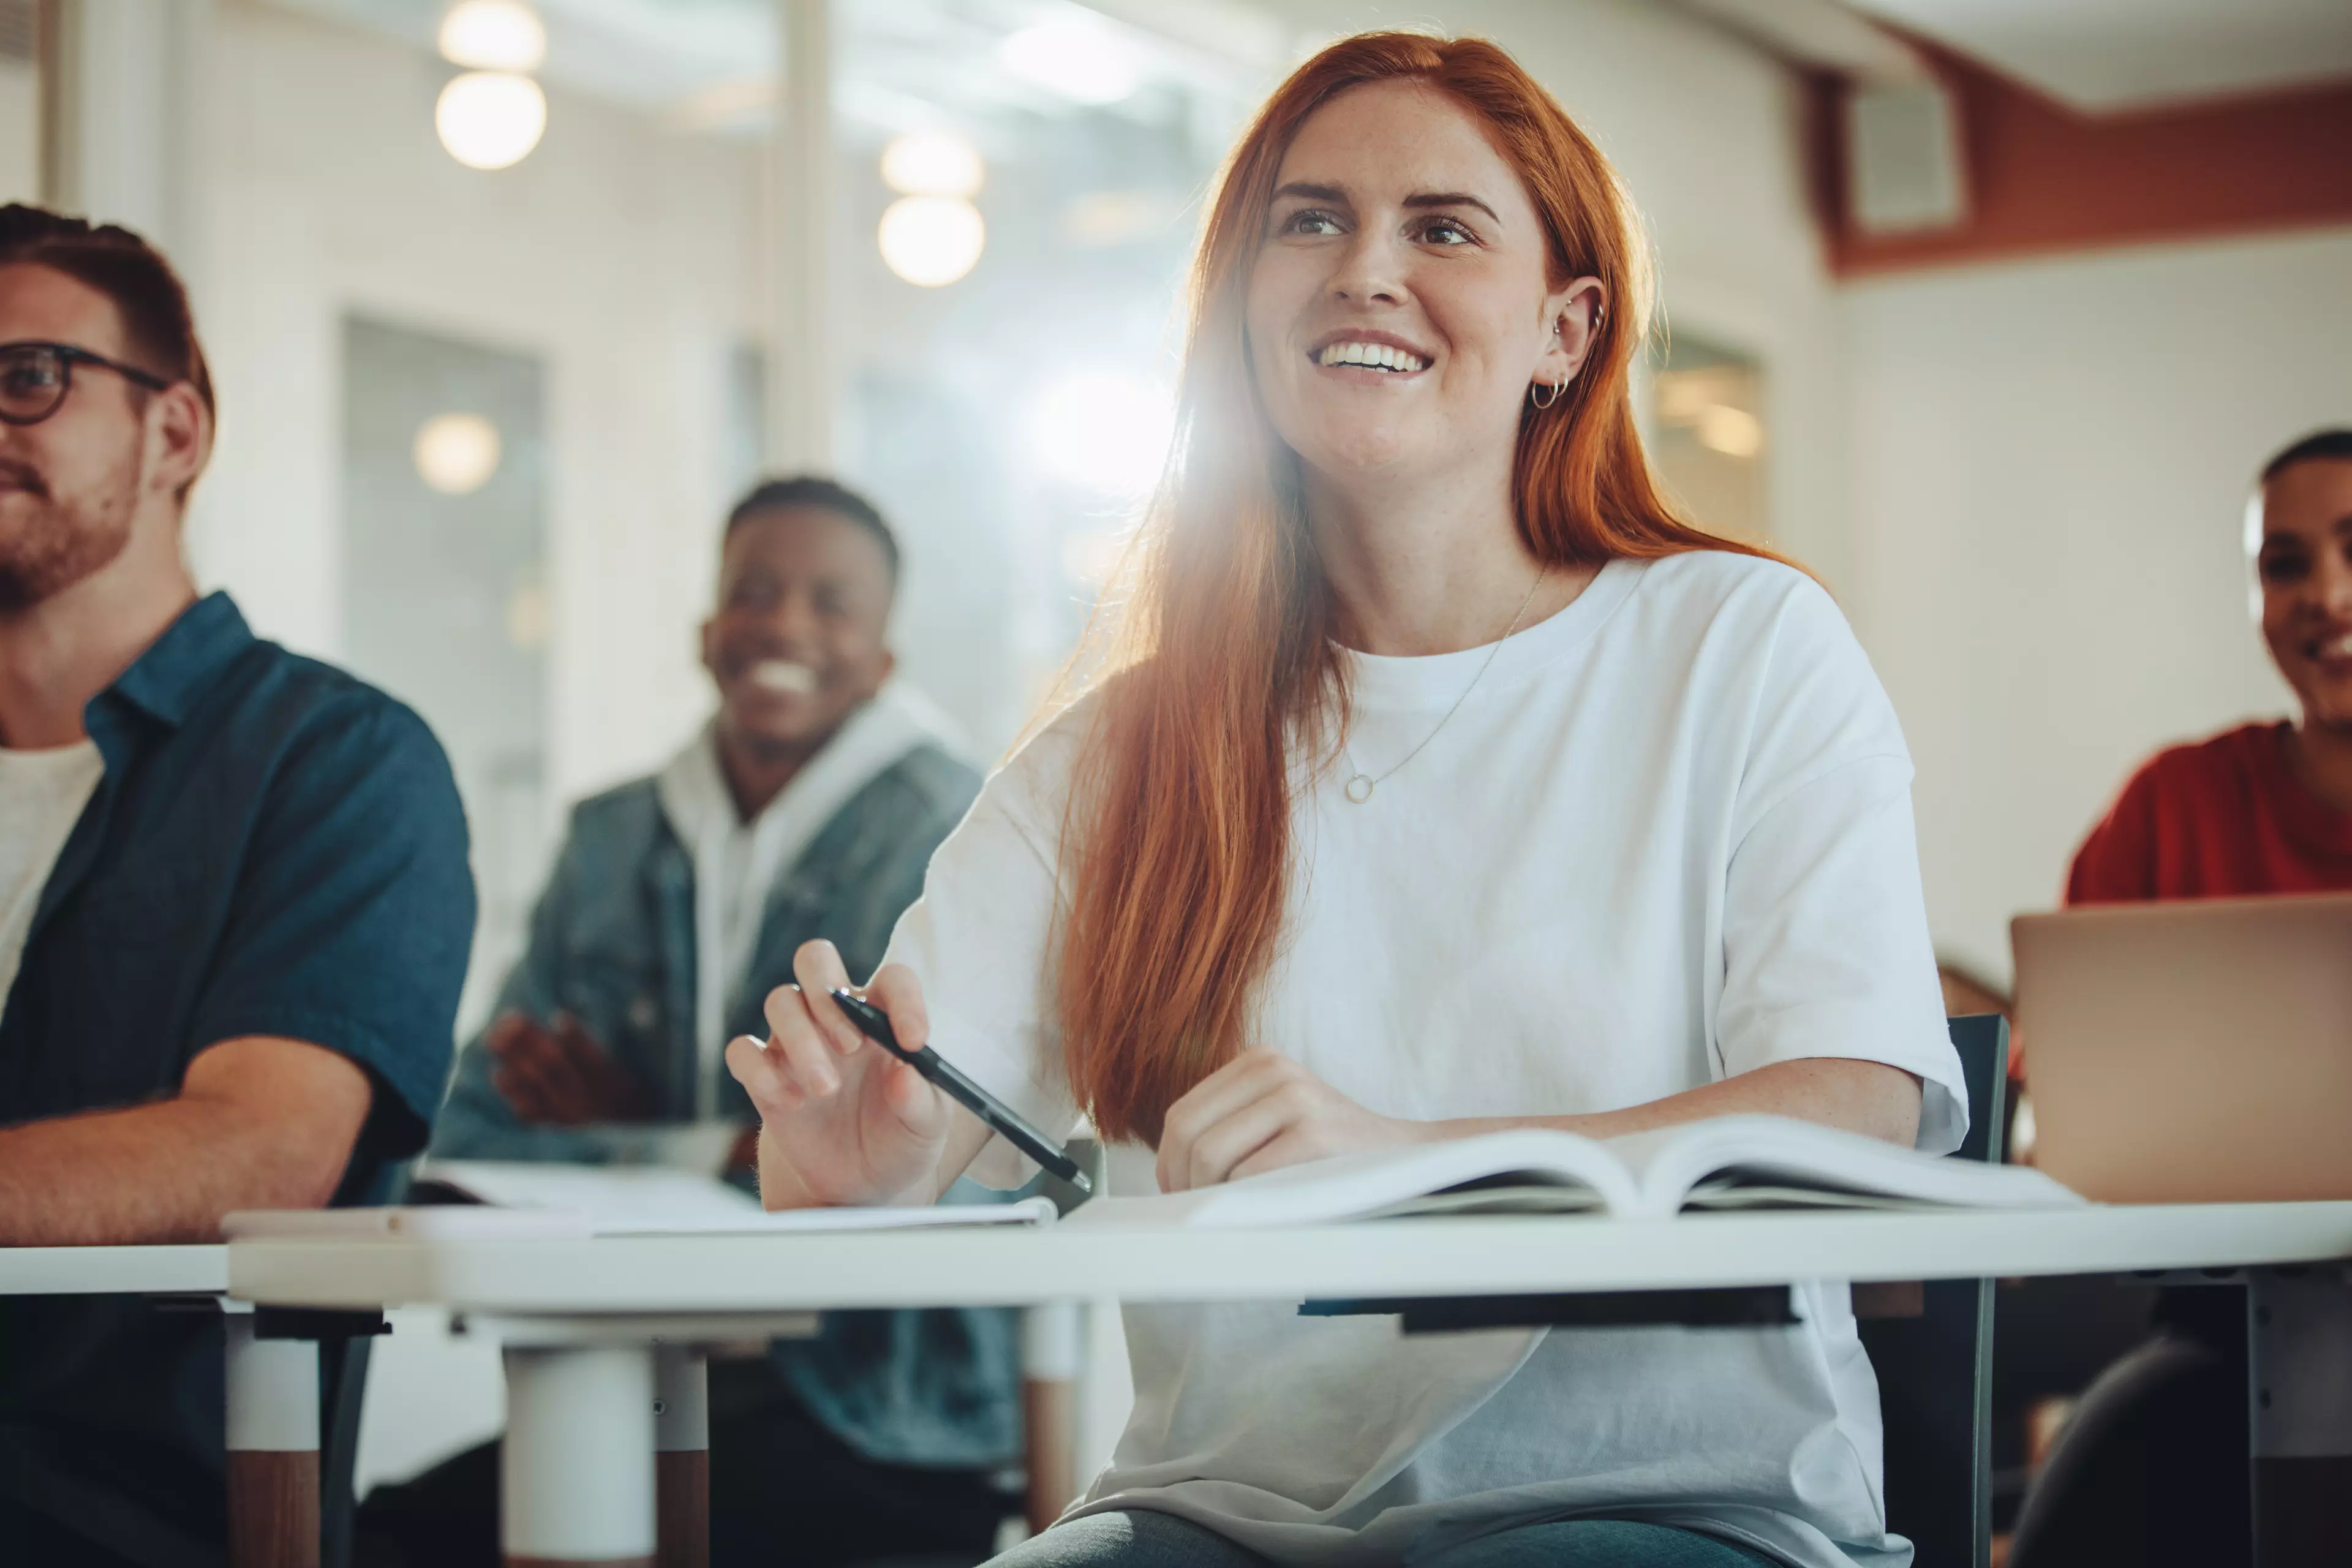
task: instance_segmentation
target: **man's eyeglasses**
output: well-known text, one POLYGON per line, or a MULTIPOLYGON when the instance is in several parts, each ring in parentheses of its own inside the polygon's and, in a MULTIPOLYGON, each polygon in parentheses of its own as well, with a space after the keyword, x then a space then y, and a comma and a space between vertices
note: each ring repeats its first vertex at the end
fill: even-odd
POLYGON ((0 344, 0 422, 19 426, 37 424, 56 413, 70 392, 74 367, 79 364, 108 370, 149 391, 163 391, 172 382, 145 371, 69 344, 31 340, 0 344))

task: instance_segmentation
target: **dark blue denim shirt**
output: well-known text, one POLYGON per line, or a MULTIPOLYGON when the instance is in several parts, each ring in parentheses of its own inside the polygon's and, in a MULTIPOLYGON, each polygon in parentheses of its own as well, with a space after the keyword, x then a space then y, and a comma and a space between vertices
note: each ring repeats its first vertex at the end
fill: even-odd
MULTIPOLYGON (((536 911, 527 951, 507 980, 496 1006, 547 1021, 568 1010, 653 1092, 663 1125, 694 1120, 697 1098, 693 864, 646 778, 582 803, 536 911)), ((911 1465, 984 1467, 1013 1458, 1020 1440, 1017 1318, 1003 1310, 829 1312, 817 1338, 776 1342, 772 1371, 835 1434, 870 1458, 911 1465)), ((882 772, 838 810, 768 893, 747 983, 728 1005, 728 1034, 767 1034, 761 1006, 769 989, 789 981, 793 951, 814 937, 833 940, 855 976, 877 967, 898 915, 919 896, 929 858, 975 798, 980 777, 937 745, 920 745, 882 772)), ((492 1080, 492 1059, 479 1037, 465 1047, 432 1149, 440 1157, 602 1163, 633 1156, 627 1142, 605 1132, 520 1124, 492 1080)), ((754 1398, 745 1363, 713 1363, 713 1408, 754 1398)), ((719 1112, 750 1124, 756 1117, 738 1083, 723 1078, 719 1112)), ((1011 1196, 960 1182, 947 1201, 993 1201, 1011 1196)))
MULTIPOLYGON (((248 1035, 295 1037, 340 1053, 366 1069, 375 1096, 338 1201, 374 1197, 391 1164, 423 1147, 445 1080, 476 910, 465 822, 451 772, 437 742, 415 713, 345 673, 255 638, 226 595, 195 603, 84 711, 105 772, 47 879, 0 1024, 0 1125, 139 1104, 176 1094, 191 1059, 209 1045, 248 1035)), ((135 1563, 217 1563, 224 1543, 222 1337, 216 1311, 170 1311, 133 1297, 0 1298, 0 1496, 54 1515, 135 1563)))

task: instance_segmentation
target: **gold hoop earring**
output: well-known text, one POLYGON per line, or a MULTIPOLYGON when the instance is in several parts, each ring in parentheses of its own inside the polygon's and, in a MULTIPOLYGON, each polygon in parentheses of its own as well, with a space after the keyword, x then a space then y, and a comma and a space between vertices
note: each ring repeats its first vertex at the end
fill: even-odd
POLYGON ((1565 380, 1549 384, 1538 383, 1530 386, 1529 400, 1538 410, 1548 409, 1558 402, 1565 391, 1565 380), (1538 389, 1546 387, 1550 391, 1551 396, 1548 399, 1536 395, 1538 389))

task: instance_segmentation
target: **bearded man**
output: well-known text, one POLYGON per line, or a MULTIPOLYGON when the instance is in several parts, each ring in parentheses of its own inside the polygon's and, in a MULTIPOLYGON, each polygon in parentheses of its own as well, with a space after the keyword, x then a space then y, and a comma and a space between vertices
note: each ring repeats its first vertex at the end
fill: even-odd
MULTIPOLYGON (((424 1146, 445 1080, 475 911, 462 808, 443 751, 415 714, 346 674, 255 637, 226 594, 200 597, 183 553, 185 507, 213 446, 214 393, 184 292, 166 259, 134 235, 26 205, 0 206, 0 1247, 215 1242, 226 1213, 377 1198, 394 1163, 424 1146)), ((222 1323, 215 1313, 160 1310, 138 1297, 0 1298, 0 1537, 10 1561, 110 1567, 217 1560, 225 1542, 222 1323)))

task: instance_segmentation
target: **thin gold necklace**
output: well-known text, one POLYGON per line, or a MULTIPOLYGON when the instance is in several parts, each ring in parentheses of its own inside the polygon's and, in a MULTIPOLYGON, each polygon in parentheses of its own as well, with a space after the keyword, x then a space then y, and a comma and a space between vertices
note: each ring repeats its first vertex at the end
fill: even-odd
MULTIPOLYGON (((1360 805, 1369 802, 1378 785, 1406 766, 1429 745, 1465 702, 1498 656, 1504 643, 1514 635, 1549 569, 1547 562, 1541 567, 1503 635, 1495 644, 1473 678, 1432 730, 1397 763, 1377 775, 1369 775, 1358 768, 1342 787, 1347 799, 1360 805)), ((1343 752, 1351 767, 1355 766, 1351 750, 1343 745, 1343 752)))

